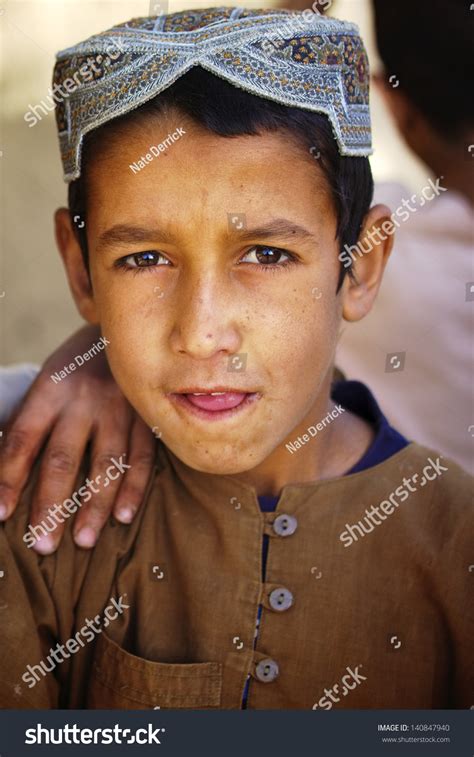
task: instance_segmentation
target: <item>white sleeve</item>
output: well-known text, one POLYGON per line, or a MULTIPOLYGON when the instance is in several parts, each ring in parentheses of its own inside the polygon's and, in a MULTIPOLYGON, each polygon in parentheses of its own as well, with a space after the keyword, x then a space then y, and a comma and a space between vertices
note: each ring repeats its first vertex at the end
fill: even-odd
POLYGON ((39 366, 29 363, 24 363, 4 367, 0 366, 0 423, 6 422, 14 409, 24 396, 40 370, 39 366))

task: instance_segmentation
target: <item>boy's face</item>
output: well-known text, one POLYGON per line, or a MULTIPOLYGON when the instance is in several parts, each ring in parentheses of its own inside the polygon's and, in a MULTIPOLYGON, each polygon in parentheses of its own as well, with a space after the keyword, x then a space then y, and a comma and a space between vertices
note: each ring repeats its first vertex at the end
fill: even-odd
POLYGON ((346 287, 336 296, 339 268, 335 210, 324 175, 312 155, 283 133, 223 138, 204 130, 176 112, 131 128, 107 143, 89 172, 87 227, 92 292, 76 298, 85 317, 100 324, 102 333, 110 341, 106 355, 119 386, 144 420, 178 457, 194 469, 219 474, 236 474, 279 459, 285 444, 325 416, 334 355, 346 287), (129 167, 181 126, 186 133, 135 174, 129 167), (230 392, 213 398, 188 396, 190 392, 230 392))

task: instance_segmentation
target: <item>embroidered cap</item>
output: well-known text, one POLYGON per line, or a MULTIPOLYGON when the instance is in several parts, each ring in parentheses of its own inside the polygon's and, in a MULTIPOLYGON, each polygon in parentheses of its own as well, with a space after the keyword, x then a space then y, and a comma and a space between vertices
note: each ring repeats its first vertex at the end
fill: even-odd
POLYGON ((53 82, 56 115, 65 182, 79 178, 81 167, 81 148, 84 135, 117 117, 126 114, 160 93, 194 66, 199 66, 252 94, 289 106, 326 114, 331 122, 340 153, 349 156, 366 156, 372 153, 369 102, 369 71, 367 55, 356 25, 323 16, 306 9, 303 13, 285 10, 253 10, 242 8, 220 7, 132 19, 57 54, 53 82))

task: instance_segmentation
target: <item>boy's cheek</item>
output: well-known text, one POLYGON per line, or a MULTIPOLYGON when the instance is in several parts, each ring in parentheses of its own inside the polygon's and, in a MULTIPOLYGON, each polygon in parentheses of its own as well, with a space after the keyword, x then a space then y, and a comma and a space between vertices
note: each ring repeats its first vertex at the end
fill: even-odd
MULTIPOLYGON (((308 390, 318 379, 318 372, 323 371, 334 350, 340 321, 340 307, 334 297, 329 298, 329 286, 321 281, 321 287, 314 286, 307 280, 291 287, 286 282, 280 298, 254 298, 252 307, 241 298, 244 317, 235 319, 235 309, 229 327, 240 331, 241 345, 237 352, 246 354, 246 365, 243 375, 219 370, 218 381, 238 379, 240 385, 269 380, 271 393, 284 397, 292 393, 287 381, 294 380, 307 385, 308 390)), ((149 280, 145 285, 133 285, 134 277, 115 273, 111 276, 98 276, 95 296, 102 333, 110 343, 107 352, 111 369, 124 392, 151 391, 145 386, 158 387, 160 383, 160 366, 176 358, 170 345, 165 344, 163 332, 164 325, 168 334, 179 328, 179 312, 173 314, 170 303, 159 297, 160 292, 154 292, 158 278, 148 274, 137 274, 149 280)), ((189 371, 196 362, 190 354, 188 361, 189 371)), ((275 274, 285 280, 285 274, 275 274)))
POLYGON ((150 354, 148 350, 135 339, 129 341, 121 340, 117 336, 115 348, 112 348, 112 339, 107 354, 110 369, 116 382, 131 405, 147 425, 151 428, 158 423, 157 418, 163 415, 163 405, 164 401, 160 390, 161 379, 159 369, 162 364, 158 354, 150 354), (135 344, 139 344, 138 350, 135 348, 135 344))
POLYGON ((159 328, 153 328, 150 323, 145 323, 138 312, 134 312, 132 303, 128 302, 117 312, 112 308, 102 308, 100 315, 101 332, 107 339, 109 343, 107 347, 107 359, 112 373, 117 383, 128 400, 142 416, 142 406, 150 387, 160 385, 160 368, 163 364, 160 348, 159 328), (131 309, 131 313, 125 314, 125 310, 131 309))

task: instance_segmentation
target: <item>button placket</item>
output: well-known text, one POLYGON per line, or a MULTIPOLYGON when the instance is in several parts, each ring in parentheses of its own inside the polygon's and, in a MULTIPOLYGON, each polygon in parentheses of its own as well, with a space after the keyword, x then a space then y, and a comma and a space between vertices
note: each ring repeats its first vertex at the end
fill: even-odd
MULTIPOLYGON (((289 610, 294 602, 293 594, 287 587, 276 584, 263 585, 262 606, 279 613, 289 610)), ((272 520, 265 518, 264 533, 267 537, 280 538, 285 538, 294 534, 298 526, 298 522, 296 517, 287 513, 281 513, 276 516, 272 513, 272 520)), ((252 677, 263 683, 270 683, 276 680, 280 674, 278 662, 270 657, 266 657, 255 647, 255 662, 252 677)), ((259 642, 257 637, 256 644, 259 642)))

